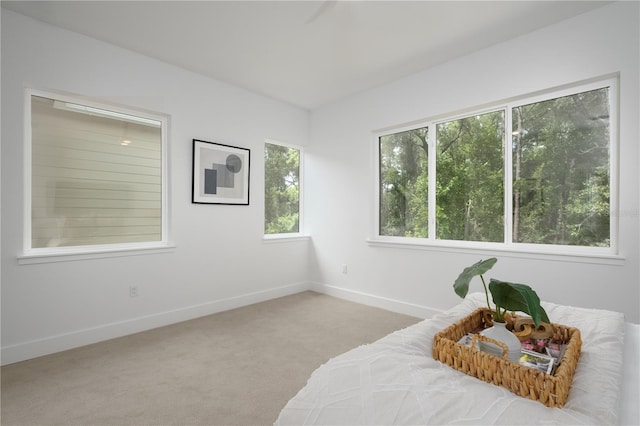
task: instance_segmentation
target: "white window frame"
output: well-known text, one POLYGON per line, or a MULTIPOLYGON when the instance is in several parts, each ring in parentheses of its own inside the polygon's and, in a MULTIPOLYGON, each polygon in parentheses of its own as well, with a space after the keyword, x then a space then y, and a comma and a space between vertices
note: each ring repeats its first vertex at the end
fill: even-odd
POLYGON ((18 262, 24 264, 56 262, 119 256, 156 253, 170 250, 174 248, 171 237, 171 218, 169 196, 169 152, 168 147, 169 117, 163 114, 97 101, 78 96, 31 88, 25 88, 24 115, 24 147, 23 156, 24 160, 23 175, 23 252, 17 256, 18 262), (32 106, 31 100, 33 96, 42 97, 112 112, 130 115, 160 122, 161 126, 161 142, 162 146, 161 173, 162 190, 161 195, 161 227, 162 237, 161 241, 60 247, 33 248, 31 244, 32 226, 32 144, 31 116, 32 106))
MULTIPOLYGON (((263 239, 266 242, 291 241, 300 240, 308 240, 309 236, 304 231, 304 177, 304 147, 297 145, 288 143, 273 139, 265 139, 263 145, 263 150, 266 144, 279 145, 291 149, 296 149, 299 153, 299 180, 298 197, 299 209, 298 232, 287 233, 267 234, 264 224, 266 209, 263 197, 263 239)), ((264 178, 264 168, 263 170, 263 181, 266 186, 266 181, 264 178)), ((262 158, 264 166, 264 150, 263 152, 262 158)), ((263 196, 264 198, 264 187, 263 189, 263 196)))
POLYGON ((619 111, 619 79, 617 75, 611 75, 513 98, 507 100, 485 105, 481 108, 468 110, 413 122, 405 125, 373 131, 372 155, 374 163, 374 205, 372 223, 372 236, 366 240, 372 246, 400 247, 469 253, 484 252, 517 257, 542 258, 561 256, 578 262, 620 264, 625 260, 619 252, 619 231, 618 218, 615 212, 619 211, 619 138, 618 133, 619 111), (609 87, 610 125, 609 157, 610 211, 610 247, 597 247, 520 243, 512 242, 512 157, 511 150, 512 118, 511 108, 606 87, 609 87), (499 110, 503 110, 505 115, 504 160, 504 242, 488 242, 445 240, 436 239, 436 194, 435 190, 436 174, 436 126, 440 123, 499 110), (428 237, 424 238, 389 236, 380 235, 380 158, 379 141, 380 137, 415 129, 420 127, 428 127, 428 171, 429 187, 428 210, 429 214, 428 237))

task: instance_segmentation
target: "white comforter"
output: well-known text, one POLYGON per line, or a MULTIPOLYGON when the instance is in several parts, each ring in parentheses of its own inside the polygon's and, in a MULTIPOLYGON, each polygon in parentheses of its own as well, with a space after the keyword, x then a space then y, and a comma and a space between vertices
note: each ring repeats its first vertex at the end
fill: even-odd
POLYGON ((552 322, 580 328, 583 342, 581 356, 567 403, 563 408, 549 408, 538 402, 519 397, 505 389, 463 374, 433 359, 432 346, 434 334, 484 304, 484 295, 476 292, 447 312, 391 334, 372 344, 361 346, 329 361, 314 372, 305 387, 285 406, 275 424, 279 426, 292 425, 382 425, 481 424, 618 424, 619 402, 621 390, 625 322, 622 314, 610 311, 576 308, 547 303, 542 303, 552 322))

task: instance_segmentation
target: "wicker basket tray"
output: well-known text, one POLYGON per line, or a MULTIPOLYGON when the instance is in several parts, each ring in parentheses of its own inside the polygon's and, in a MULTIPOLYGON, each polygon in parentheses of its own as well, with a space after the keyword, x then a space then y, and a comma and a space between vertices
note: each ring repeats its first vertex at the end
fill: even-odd
POLYGON ((468 346, 457 343, 463 336, 476 330, 484 327, 484 314, 487 308, 480 308, 447 328, 434 335, 433 358, 459 371, 487 382, 504 387, 517 395, 538 401, 549 407, 562 407, 566 403, 581 351, 581 337, 578 329, 551 323, 553 330, 553 339, 567 343, 567 347, 554 373, 550 375, 529 367, 508 361, 506 351, 502 358, 497 357, 468 346))

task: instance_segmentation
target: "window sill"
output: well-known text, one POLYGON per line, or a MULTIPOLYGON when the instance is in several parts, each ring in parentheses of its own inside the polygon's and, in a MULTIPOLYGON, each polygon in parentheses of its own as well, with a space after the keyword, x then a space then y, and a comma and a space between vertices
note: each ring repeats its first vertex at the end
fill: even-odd
POLYGON ((273 243, 292 242, 309 241, 311 240, 311 236, 298 233, 293 234, 275 234, 263 235, 263 243, 273 243))
POLYGON ((76 247, 67 249, 60 249, 43 251, 39 250, 27 253, 17 256, 18 264, 24 265, 31 264, 49 263, 75 261, 127 256, 140 255, 159 254, 172 252, 177 248, 173 245, 161 245, 156 246, 142 246, 123 248, 124 247, 104 248, 80 249, 76 247))
POLYGON ((509 257, 541 260, 571 262, 576 263, 601 264, 619 266, 623 266, 626 260, 624 256, 606 253, 599 251, 588 253, 582 250, 553 250, 553 247, 546 246, 537 248, 508 246, 500 243, 476 243, 472 245, 468 243, 442 242, 434 242, 421 239, 406 241, 401 241, 397 239, 366 239, 367 244, 372 247, 385 247, 389 248, 423 250, 454 253, 475 254, 481 253, 485 257, 490 255, 509 257))

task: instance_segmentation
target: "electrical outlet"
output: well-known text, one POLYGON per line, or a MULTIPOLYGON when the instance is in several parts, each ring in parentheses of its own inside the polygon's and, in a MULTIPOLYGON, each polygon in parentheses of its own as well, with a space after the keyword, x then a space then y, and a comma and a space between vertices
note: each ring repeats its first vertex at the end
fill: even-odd
POLYGON ((348 272, 348 268, 347 264, 342 264, 341 269, 342 274, 347 274, 348 272))
POLYGON ((138 297, 138 287, 135 285, 133 285, 129 287, 129 293, 130 297, 135 298, 133 297, 138 297))

